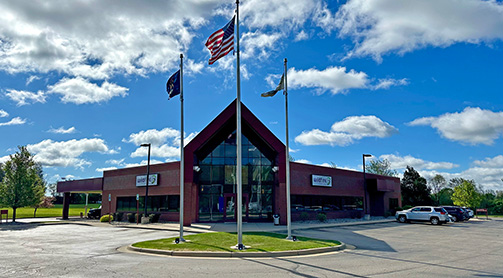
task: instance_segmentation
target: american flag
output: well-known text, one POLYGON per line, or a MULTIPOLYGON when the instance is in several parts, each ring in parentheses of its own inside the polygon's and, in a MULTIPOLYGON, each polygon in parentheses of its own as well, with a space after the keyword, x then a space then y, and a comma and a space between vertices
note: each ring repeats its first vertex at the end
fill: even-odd
POLYGON ((212 64, 222 57, 226 55, 231 51, 234 50, 234 25, 235 17, 233 17, 231 21, 226 24, 223 28, 218 30, 211 35, 208 39, 205 45, 209 49, 211 53, 211 57, 209 60, 209 64, 212 64))

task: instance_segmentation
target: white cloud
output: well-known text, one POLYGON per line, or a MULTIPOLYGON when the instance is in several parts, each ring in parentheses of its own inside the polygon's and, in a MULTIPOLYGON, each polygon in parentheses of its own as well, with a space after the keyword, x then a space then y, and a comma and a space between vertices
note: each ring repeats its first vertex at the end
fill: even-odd
POLYGON ((4 117, 8 117, 9 115, 10 114, 5 111, 1 109, 0 110, 0 118, 4 117))
POLYGON ((373 80, 364 72, 358 72, 352 69, 347 71, 346 67, 329 67, 323 70, 320 70, 313 68, 306 70, 297 70, 291 67, 288 71, 288 77, 289 85, 292 89, 301 88, 315 88, 318 94, 320 95, 330 90, 332 94, 344 93, 350 89, 387 89, 391 86, 407 85, 406 79, 399 80, 391 79, 382 79, 375 85, 372 84, 373 80))
POLYGON ((295 141, 304 145, 319 145, 346 146, 353 143, 357 140, 367 137, 374 137, 383 138, 392 136, 394 134, 398 133, 397 129, 388 123, 384 122, 375 116, 352 116, 333 124, 329 132, 322 131, 318 129, 314 129, 310 131, 304 131, 294 139, 295 141))
POLYGON ((251 32, 242 34, 241 40, 244 50, 241 54, 243 59, 250 59, 248 58, 257 59, 265 59, 269 58, 271 54, 277 47, 276 43, 283 37, 281 33, 264 34, 259 31, 251 32))
POLYGON ((42 72, 57 71, 71 75, 103 80, 118 72, 143 75, 149 72, 172 70, 178 63, 178 54, 187 49, 194 36, 191 31, 202 26, 214 8, 221 4, 221 0, 195 1, 178 0, 153 2, 146 5, 142 2, 114 2, 92 1, 84 3, 59 0, 48 2, 40 0, 27 2, 19 1, 0 3, 0 36, 4 42, 0 52, 0 69, 11 73, 26 72, 42 72), (166 17, 166 10, 170 15, 166 17))
POLYGON ((118 159, 120 160, 115 159, 111 159, 106 161, 107 164, 118 165, 120 166, 123 165, 123 164, 125 160, 124 158, 122 159, 118 159))
POLYGON ((301 30, 295 37, 294 41, 301 41, 306 40, 310 37, 309 36, 304 30, 301 30))
POLYGON ((8 155, 6 156, 0 157, 0 163, 2 163, 2 164, 6 162, 10 159, 10 156, 8 155))
POLYGON ((10 98, 12 100, 17 103, 18 106, 26 105, 32 103, 40 102, 41 103, 45 103, 46 101, 46 96, 44 92, 40 91, 36 92, 38 93, 33 93, 28 91, 24 91, 11 89, 6 89, 7 91, 6 96, 10 98))
POLYGON ((320 1, 306 0, 298 0, 294 1, 288 0, 277 0, 273 1, 267 0, 252 0, 243 2, 240 7, 240 11, 241 19, 245 25, 253 29, 259 28, 270 27, 282 28, 288 30, 299 28, 301 26, 317 12, 320 1))
POLYGON ((54 93, 62 95, 61 99, 64 103, 68 103, 68 102, 77 104, 92 103, 97 103, 110 100, 112 98, 118 96, 124 97, 129 89, 109 82, 105 81, 99 86, 80 77, 75 78, 64 78, 54 85, 48 86, 48 93, 54 93))
POLYGON ((408 124, 412 126, 428 125, 436 129, 444 137, 450 140, 457 141, 474 145, 479 144, 484 144, 489 145, 493 144, 496 139, 503 135, 503 112, 494 112, 479 108, 466 107, 461 113, 447 113, 437 117, 425 117, 416 119, 408 124))
POLYGON ((306 164, 311 164, 311 161, 304 159, 297 159, 299 160, 295 160, 294 162, 306 164))
POLYGON ((26 146, 29 151, 35 154, 33 158, 44 166, 50 166, 71 167, 82 168, 91 164, 92 163, 80 157, 82 154, 90 152, 107 153, 113 153, 106 144, 103 139, 93 138, 89 139, 86 138, 78 140, 74 139, 67 141, 53 141, 49 139, 44 140, 36 144, 26 146))
POLYGON ((404 78, 399 80, 387 78, 388 79, 379 79, 377 84, 372 88, 376 90, 381 89, 388 89, 393 86, 404 86, 409 84, 408 80, 404 78))
POLYGON ((40 78, 40 77, 33 75, 29 77, 28 77, 25 84, 27 86, 33 82, 33 81, 41 79, 40 78))
POLYGON ((491 158, 487 158, 484 160, 478 160, 474 161, 474 164, 485 168, 503 168, 503 155, 498 155, 498 156, 491 158))
POLYGON ((105 167, 103 168, 96 168, 96 172, 100 172, 101 173, 105 171, 114 170, 119 169, 116 167, 105 167))
MULTIPOLYGON (((161 130, 152 129, 130 134, 129 139, 124 139, 121 141, 128 143, 132 143, 138 146, 142 144, 151 144, 151 156, 160 157, 166 157, 170 158, 179 157, 180 153, 180 131, 170 128, 165 128, 161 130)), ((148 155, 148 147, 139 147, 129 156, 134 157, 143 157, 148 155)), ((184 145, 187 145, 198 133, 191 133, 184 138, 184 145)))
POLYGON ((343 37, 349 37, 353 39, 356 47, 347 56, 371 56, 378 61, 382 60, 380 56, 393 52, 401 54, 430 46, 437 47, 447 47, 456 43, 469 43, 476 44, 503 39, 503 5, 497 1, 461 0, 445 0, 441 1, 433 0, 403 0, 399 1, 389 0, 374 1, 360 0, 351 0, 342 6, 336 14, 334 24, 339 30, 339 35, 343 37))
POLYGON ((128 143, 133 143, 138 146, 145 143, 149 143, 155 146, 158 146, 164 143, 169 138, 174 138, 180 136, 180 131, 170 128, 165 128, 161 130, 152 129, 135 133, 130 134, 129 139, 124 139, 121 141, 128 143))
POLYGON ((75 127, 71 127, 67 129, 64 129, 64 127, 60 127, 56 129, 52 128, 49 130, 47 131, 49 132, 59 134, 69 134, 77 132, 75 127))
POLYGON ((388 160, 392 169, 405 169, 408 165, 418 170, 426 169, 430 170, 437 169, 452 169, 460 166, 450 162, 434 162, 428 161, 408 155, 403 157, 391 154, 386 154, 379 157, 381 160, 384 159, 388 160))
POLYGON ((7 122, 4 122, 0 123, 0 126, 4 126, 17 125, 21 125, 26 123, 26 120, 19 117, 16 117, 7 122))

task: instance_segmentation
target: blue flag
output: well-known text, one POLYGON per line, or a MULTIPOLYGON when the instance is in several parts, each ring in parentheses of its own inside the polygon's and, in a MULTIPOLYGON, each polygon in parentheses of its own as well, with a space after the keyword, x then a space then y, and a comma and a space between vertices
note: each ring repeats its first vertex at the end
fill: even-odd
POLYGON ((180 70, 179 70, 176 72, 171 76, 167 82, 166 87, 166 88, 169 98, 170 99, 180 94, 180 70))

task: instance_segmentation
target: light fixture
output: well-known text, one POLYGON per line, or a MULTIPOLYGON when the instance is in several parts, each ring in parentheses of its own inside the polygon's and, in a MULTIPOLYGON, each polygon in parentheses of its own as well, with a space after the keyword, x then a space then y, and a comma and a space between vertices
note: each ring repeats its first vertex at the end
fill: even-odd
POLYGON ((197 166, 193 166, 193 170, 196 172, 200 172, 201 170, 201 168, 200 167, 196 165, 197 166))
POLYGON ((279 168, 278 166, 274 166, 273 168, 272 166, 272 170, 274 173, 278 172, 279 168))

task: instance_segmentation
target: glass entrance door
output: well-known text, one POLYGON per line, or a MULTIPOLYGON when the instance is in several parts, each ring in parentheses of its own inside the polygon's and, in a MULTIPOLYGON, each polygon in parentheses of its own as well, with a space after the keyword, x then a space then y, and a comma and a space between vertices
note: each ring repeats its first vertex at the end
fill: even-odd
MULTIPOLYGON (((237 202, 237 195, 234 193, 224 193, 224 200, 225 208, 223 216, 223 221, 226 222, 236 222, 237 216, 236 204, 237 202)), ((244 221, 248 221, 249 213, 248 206, 249 208, 249 194, 245 193, 243 194, 242 203, 242 207, 243 219, 244 221)))
POLYGON ((200 190, 201 194, 199 196, 199 222, 215 222, 223 220, 224 212, 224 208, 223 185, 219 184, 213 184, 211 185, 201 185, 200 190))

